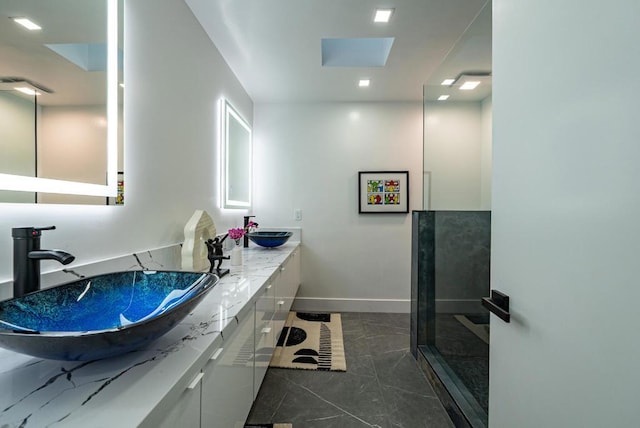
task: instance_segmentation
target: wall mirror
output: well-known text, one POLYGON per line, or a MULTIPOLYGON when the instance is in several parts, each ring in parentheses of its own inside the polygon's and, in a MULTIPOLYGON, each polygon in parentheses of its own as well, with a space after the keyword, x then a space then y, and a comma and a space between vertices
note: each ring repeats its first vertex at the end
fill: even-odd
POLYGON ((123 200, 122 108, 123 86, 122 60, 123 26, 122 0, 0 0, 0 202, 121 204, 123 200), (24 17, 40 28, 29 29, 16 22, 24 17))
POLYGON ((251 206, 252 132, 249 125, 227 101, 222 100, 222 169, 222 182, 223 208, 236 209, 246 209, 251 206))

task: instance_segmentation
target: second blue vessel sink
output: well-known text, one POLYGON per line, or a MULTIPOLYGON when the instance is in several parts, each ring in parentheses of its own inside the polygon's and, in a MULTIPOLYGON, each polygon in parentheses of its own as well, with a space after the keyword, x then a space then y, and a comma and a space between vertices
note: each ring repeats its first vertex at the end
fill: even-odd
POLYGON ((284 244, 293 234, 292 232, 279 232, 261 231, 259 232, 252 232, 247 234, 250 240, 259 245, 263 247, 276 247, 284 244))
POLYGON ((92 360, 110 357, 141 348, 164 334, 177 325, 202 299, 220 279, 215 275, 207 273, 169 271, 126 271, 90 277, 32 293, 0 303, 0 346, 18 352, 47 359, 66 360, 92 360))

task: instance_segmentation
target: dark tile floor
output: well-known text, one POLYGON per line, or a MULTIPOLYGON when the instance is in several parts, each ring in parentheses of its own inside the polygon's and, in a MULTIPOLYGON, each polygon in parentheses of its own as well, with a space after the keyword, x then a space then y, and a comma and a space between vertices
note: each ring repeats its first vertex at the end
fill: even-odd
POLYGON ((252 424, 286 422, 293 423, 293 428, 345 428, 368 427, 391 428, 454 427, 436 395, 409 351, 410 314, 362 313, 342 313, 342 319, 347 367, 347 372, 325 372, 269 368, 247 422, 252 424))

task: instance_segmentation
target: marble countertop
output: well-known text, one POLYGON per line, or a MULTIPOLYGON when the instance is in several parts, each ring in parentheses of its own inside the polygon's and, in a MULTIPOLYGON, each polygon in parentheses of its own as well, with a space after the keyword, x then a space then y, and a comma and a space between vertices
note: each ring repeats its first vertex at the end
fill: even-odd
POLYGON ((223 341, 225 337, 229 337, 240 321, 250 311, 259 291, 266 286, 279 267, 299 245, 299 242, 289 242, 280 247, 269 249, 258 247, 243 249, 243 267, 231 267, 231 273, 225 276, 197 307, 177 326, 147 348, 109 359, 83 362, 69 362, 39 359, 0 348, 0 427, 89 427, 138 426, 152 410, 166 402, 176 400, 189 383, 223 341))

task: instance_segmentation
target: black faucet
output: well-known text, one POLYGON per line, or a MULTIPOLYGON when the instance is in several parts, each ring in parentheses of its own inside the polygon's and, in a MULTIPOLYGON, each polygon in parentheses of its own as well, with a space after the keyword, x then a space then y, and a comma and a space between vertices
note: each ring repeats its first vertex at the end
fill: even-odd
POLYGON ((12 228, 12 236, 14 244, 13 264, 14 293, 13 297, 20 297, 28 293, 40 290, 40 260, 48 259, 57 261, 64 265, 71 263, 75 258, 74 256, 61 250, 40 250, 40 243, 41 232, 44 230, 54 230, 55 226, 41 228, 31 227, 12 228))
MULTIPOLYGON (((247 227, 251 218, 256 217, 252 215, 246 215, 248 216, 244 216, 244 228, 246 233, 247 230, 247 227)), ((244 248, 247 248, 249 245, 249 239, 247 235, 245 233, 244 238, 244 248)))

